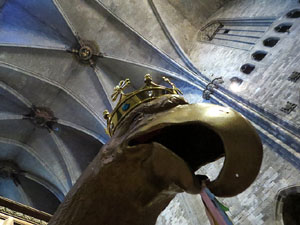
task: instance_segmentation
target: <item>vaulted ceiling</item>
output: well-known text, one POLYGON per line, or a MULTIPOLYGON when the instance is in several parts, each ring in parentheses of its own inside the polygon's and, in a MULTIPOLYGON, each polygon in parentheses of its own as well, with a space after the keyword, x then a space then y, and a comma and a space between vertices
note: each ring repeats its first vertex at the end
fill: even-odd
MULTIPOLYGON (((143 86, 143 76, 149 72, 157 84, 162 82, 161 76, 166 76, 180 88, 189 102, 202 102, 202 92, 211 80, 213 75, 205 76, 205 68, 222 67, 220 71, 231 76, 224 66, 230 58, 226 54, 219 57, 220 66, 216 66, 214 57, 218 57, 219 52, 215 51, 212 57, 201 58, 204 54, 209 55, 213 45, 199 42, 200 28, 215 11, 231 0, 133 0, 128 3, 121 0, 0 0, 0 195, 4 196, 48 212, 52 213, 86 167, 91 162, 102 146, 109 138, 105 132, 106 122, 102 115, 105 109, 111 111, 115 104, 110 98, 114 87, 121 80, 127 78, 131 79, 131 86, 126 92, 143 86), (48 200, 48 206, 39 202, 45 202, 45 195, 48 200)), ((267 133, 266 138, 280 138, 283 153, 300 142, 295 137, 295 129, 289 125, 290 121, 283 116, 283 122, 260 106, 251 103, 252 99, 247 99, 248 91, 244 90, 242 98, 229 90, 230 80, 225 76, 223 88, 216 90, 210 101, 217 104, 229 105, 249 118, 263 134, 267 133)), ((276 5, 277 14, 292 1, 268 0, 276 5)), ((229 4, 229 11, 236 12, 233 4, 229 4)), ((256 1, 256 4, 265 4, 265 1, 256 1)), ((260 13, 264 13, 264 8, 260 6, 260 13)))
POLYGON ((56 207, 42 207, 40 203, 43 195, 50 191, 53 195, 51 203, 55 205, 59 204, 85 168, 91 161, 108 138, 105 132, 106 123, 102 115, 104 109, 112 110, 114 104, 110 97, 113 91, 113 87, 122 79, 127 78, 131 79, 132 89, 142 86, 144 74, 150 73, 155 81, 160 84, 162 75, 167 75, 184 88, 190 83, 183 78, 190 73, 187 69, 171 58, 153 45, 112 13, 101 1, 31 0, 0 0, 0 146, 0 195, 5 196, 52 213, 56 207))

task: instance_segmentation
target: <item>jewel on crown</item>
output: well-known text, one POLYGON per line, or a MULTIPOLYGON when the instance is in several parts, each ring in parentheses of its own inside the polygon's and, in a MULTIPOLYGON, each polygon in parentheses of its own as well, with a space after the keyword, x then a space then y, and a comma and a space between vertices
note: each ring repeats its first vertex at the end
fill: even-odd
POLYGON ((124 89, 130 85, 130 79, 121 80, 118 85, 114 88, 114 92, 111 96, 112 100, 115 101, 119 98, 118 102, 114 110, 110 114, 107 109, 103 113, 104 118, 107 120, 107 127, 106 131, 108 135, 112 136, 114 133, 118 125, 126 116, 130 112, 139 105, 146 102, 153 100, 165 95, 178 95, 183 93, 167 78, 163 77, 161 78, 171 86, 170 88, 154 83, 150 74, 145 74, 144 80, 145 86, 137 90, 130 93, 124 93, 124 89))

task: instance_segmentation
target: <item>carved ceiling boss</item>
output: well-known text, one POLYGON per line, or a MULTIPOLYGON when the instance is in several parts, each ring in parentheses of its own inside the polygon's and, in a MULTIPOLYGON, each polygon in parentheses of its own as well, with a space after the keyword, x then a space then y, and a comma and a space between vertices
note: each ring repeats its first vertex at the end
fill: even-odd
POLYGON ((236 195, 243 191, 253 182, 259 171, 262 159, 262 144, 255 130, 249 122, 237 112, 225 107, 208 104, 188 104, 180 95, 180 91, 166 78, 162 78, 172 87, 168 88, 154 83, 149 75, 145 75, 145 87, 130 93, 124 94, 124 88, 130 84, 129 80, 122 81, 115 89, 112 97, 115 101, 119 95, 119 101, 112 113, 105 111, 104 116, 107 120, 107 131, 111 138, 109 142, 104 146, 68 194, 49 224, 54 225, 154 225, 157 218, 177 193, 184 192, 195 194, 200 193, 204 182, 211 192, 220 197, 228 197, 236 195), (212 162, 225 155, 224 165, 217 178, 212 181, 204 180, 205 176, 195 175, 195 171, 204 165, 212 162))

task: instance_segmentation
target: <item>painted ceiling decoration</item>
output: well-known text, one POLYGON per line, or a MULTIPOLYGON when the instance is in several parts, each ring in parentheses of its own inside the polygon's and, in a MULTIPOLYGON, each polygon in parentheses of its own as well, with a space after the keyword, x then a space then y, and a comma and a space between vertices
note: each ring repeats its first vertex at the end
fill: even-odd
MULTIPOLYGON (((6 182, 12 193, 5 192, 7 186, 0 184, 0 196, 19 196, 12 199, 32 206, 41 207, 36 205, 39 199, 33 197, 29 187, 33 187, 41 193, 47 190, 60 202, 82 172, 109 138, 105 132, 106 122, 102 115, 105 109, 111 110, 115 106, 111 99, 114 86, 127 77, 131 80, 132 89, 128 88, 128 92, 142 85, 144 74, 151 74, 154 82, 161 84, 161 76, 166 76, 180 88, 189 102, 202 102, 202 92, 211 80, 200 72, 186 53, 183 45, 178 42, 168 26, 159 4, 155 1, 148 1, 158 22, 165 34, 166 43, 172 50, 167 54, 135 30, 113 12, 106 1, 94 0, 0 0, 0 151, 0 160, 11 170, 13 165, 20 170, 23 181, 16 185, 11 176, 2 176, 0 183, 6 182)), ((299 143, 293 126, 276 118, 272 118, 258 107, 239 97, 221 86, 211 97, 210 102, 231 107, 240 112, 247 112, 247 117, 251 120, 262 135, 276 135, 281 132, 283 138, 279 142, 279 151, 288 151, 293 164, 300 167, 299 157, 290 149, 299 143), (271 127, 267 132, 263 129, 267 126, 271 127), (277 121, 274 125, 273 120, 277 121)), ((46 208, 50 213, 54 209, 46 208)))

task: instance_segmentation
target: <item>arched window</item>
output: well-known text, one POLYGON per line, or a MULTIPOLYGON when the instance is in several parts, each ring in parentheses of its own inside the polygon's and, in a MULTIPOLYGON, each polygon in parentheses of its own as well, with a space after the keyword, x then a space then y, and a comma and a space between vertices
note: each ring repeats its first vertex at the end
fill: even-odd
POLYGON ((263 58, 264 60, 264 58, 267 54, 267 52, 263 51, 257 51, 252 54, 252 58, 256 61, 261 61, 263 58))
POLYGON ((279 192, 276 197, 276 216, 275 214, 277 224, 284 225, 298 225, 300 221, 300 186, 294 186, 287 188, 280 191, 279 192))
POLYGON ((240 85, 243 81, 243 80, 237 77, 233 77, 230 79, 231 83, 236 83, 240 85))
POLYGON ((277 44, 280 39, 277 37, 272 37, 265 39, 263 42, 264 46, 269 47, 273 47, 277 44))
POLYGON ((281 33, 289 32, 289 30, 292 26, 292 23, 283 23, 281 24, 280 24, 274 28, 275 31, 281 33))
POLYGON ((242 72, 246 74, 250 74, 255 68, 255 66, 251 64, 244 64, 243 66, 242 64, 241 70, 240 68, 241 72, 242 72))
POLYGON ((243 82, 243 80, 241 78, 237 77, 233 77, 230 79, 231 83, 229 88, 234 92, 236 92, 240 91, 240 86, 243 82))
POLYGON ((299 18, 300 16, 300 9, 295 9, 293 10, 286 14, 288 15, 285 15, 289 18, 299 18))

